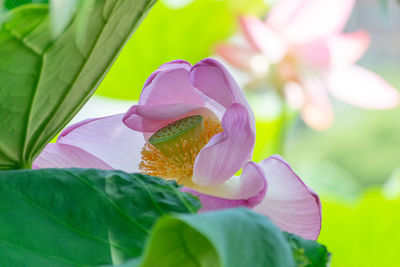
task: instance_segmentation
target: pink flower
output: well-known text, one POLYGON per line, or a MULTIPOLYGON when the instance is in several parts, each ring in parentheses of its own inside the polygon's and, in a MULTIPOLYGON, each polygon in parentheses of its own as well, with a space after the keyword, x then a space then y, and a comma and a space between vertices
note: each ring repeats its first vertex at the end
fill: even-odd
POLYGON ((268 158, 259 163, 250 161, 255 143, 255 119, 248 103, 234 79, 220 63, 212 59, 206 59, 192 66, 187 62, 179 60, 170 62, 163 65, 149 77, 144 86, 138 105, 133 105, 127 113, 101 118, 87 120, 71 126, 63 131, 55 144, 49 144, 33 164, 36 168, 65 167, 76 167, 110 169, 119 169, 129 172, 141 172, 175 181, 184 186, 182 190, 190 192, 199 197, 203 205, 202 211, 241 206, 246 206, 268 216, 282 229, 300 235, 305 238, 317 239, 321 225, 321 208, 318 195, 304 184, 284 159, 277 155, 268 158), (234 175, 242 168, 241 176, 234 175))
POLYGON ((341 33, 352 11, 355 0, 280 0, 271 10, 264 22, 253 16, 247 16, 240 19, 243 32, 249 46, 243 47, 227 44, 218 47, 218 53, 228 62, 237 68, 251 72, 258 81, 270 83, 284 94, 288 102, 296 108, 300 108, 304 121, 314 128, 322 130, 328 128, 333 123, 333 111, 326 91, 339 99, 360 107, 375 109, 386 109, 396 107, 399 102, 399 95, 397 91, 376 74, 354 64, 367 50, 369 43, 369 36, 364 30, 351 33, 341 33), (269 68, 269 76, 266 75, 269 68))

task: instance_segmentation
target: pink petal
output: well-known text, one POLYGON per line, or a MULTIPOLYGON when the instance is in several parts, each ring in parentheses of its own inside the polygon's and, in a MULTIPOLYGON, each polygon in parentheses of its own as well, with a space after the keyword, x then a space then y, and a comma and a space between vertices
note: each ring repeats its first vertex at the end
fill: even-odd
POLYGON ((100 118, 89 118, 73 124, 67 127, 62 131, 61 136, 65 136, 66 135, 70 132, 79 127, 83 125, 99 119, 100 118))
POLYGON ((181 103, 193 104, 194 105, 203 106, 204 102, 198 91, 194 88, 189 79, 189 72, 191 68, 190 63, 181 60, 177 60, 165 64, 159 67, 147 80, 142 91, 138 104, 141 105, 161 105, 181 103))
POLYGON ((194 87, 188 77, 188 72, 190 69, 190 65, 182 61, 175 61, 162 65, 156 72, 151 75, 146 83, 139 101, 139 105, 133 106, 126 114, 124 118, 124 123, 130 128, 137 131, 146 132, 154 132, 172 122, 186 116, 212 111, 216 114, 218 118, 221 118, 227 107, 234 102, 239 102, 245 104, 249 109, 249 113, 253 116, 250 108, 242 92, 227 70, 222 65, 216 61, 211 59, 207 59, 200 62, 193 67, 190 74, 194 81, 194 85, 198 84, 200 90, 194 87), (231 96, 230 102, 224 101, 231 96), (218 103, 221 99, 224 103, 218 103), (229 105, 224 108, 224 104, 229 105), (208 90, 215 91, 210 93, 208 90))
POLYGON ((294 47, 295 54, 300 58, 299 60, 304 64, 327 69, 332 67, 345 66, 353 63, 360 59, 367 49, 368 48, 370 39, 368 33, 362 31, 346 34, 334 34, 305 44, 299 45, 294 47))
POLYGON ((142 133, 134 131, 125 126, 122 120, 124 113, 112 116, 85 121, 86 123, 79 123, 72 126, 62 133, 57 141, 58 144, 65 144, 77 147, 96 157, 115 169, 120 169, 129 172, 138 172, 141 159, 141 150, 145 142, 144 138, 142 133))
POLYGON ((251 161, 246 163, 243 168, 241 176, 234 176, 229 179, 225 182, 221 184, 214 186, 199 186, 195 185, 191 188, 200 192, 201 193, 221 198, 234 200, 237 199, 252 199, 252 201, 256 201, 260 202, 266 193, 264 192, 261 199, 253 199, 256 196, 260 197, 261 191, 266 191, 267 185, 263 169, 256 163, 251 161))
POLYGON ((234 104, 227 109, 222 121, 222 125, 224 132, 218 134, 212 137, 208 143, 200 152, 196 158, 193 170, 193 182, 202 186, 211 186, 220 184, 227 180, 243 167, 246 162, 250 160, 254 146, 255 140, 255 132, 251 127, 251 120, 247 108, 240 104, 234 104))
POLYGON ((226 109, 234 103, 239 103, 247 107, 250 113, 252 113, 251 109, 242 91, 234 79, 222 64, 215 60, 210 58, 203 60, 194 65, 190 73, 190 78, 194 86, 212 100, 215 104, 220 105, 226 109))
POLYGON ((356 106, 373 109, 388 109, 396 107, 399 103, 399 92, 393 87, 376 74, 370 71, 355 65, 344 68, 339 68, 329 74, 329 88, 331 93, 340 100, 344 101, 356 106))
POLYGON ((299 83, 295 82, 287 82, 284 87, 284 93, 285 99, 288 105, 294 109, 297 110, 301 109, 304 106, 305 102, 305 93, 303 88, 299 83))
POLYGON ((275 32, 268 27, 268 26, 255 16, 247 16, 245 17, 241 17, 240 20, 243 32, 249 42, 255 50, 264 54, 267 59, 272 63, 279 62, 284 56, 286 52, 287 48, 285 41, 275 32))
POLYGON ((255 205, 261 202, 264 197, 267 190, 267 182, 265 178, 265 174, 261 166, 254 162, 249 162, 244 165, 242 172, 238 182, 238 189, 236 193, 236 198, 243 198, 247 199, 250 204, 255 205))
POLYGON ((123 121, 126 125, 128 127, 136 131, 152 133, 158 130, 175 121, 187 116, 200 114, 205 113, 207 109, 196 105, 183 103, 178 104, 156 105, 157 106, 147 105, 136 105, 132 106, 124 116, 123 121))
POLYGON ((368 48, 370 41, 370 37, 368 33, 364 31, 358 31, 353 33, 339 34, 333 35, 327 38, 326 41, 330 51, 331 63, 332 66, 343 66, 355 63, 357 61, 362 57, 368 48))
POLYGON ((249 162, 245 166, 239 179, 232 183, 228 181, 225 186, 218 186, 214 188, 211 187, 203 191, 199 191, 191 188, 184 187, 182 191, 191 193, 199 198, 202 204, 201 212, 222 209, 231 208, 241 206, 252 208, 259 204, 264 199, 267 189, 267 185, 263 169, 257 163, 249 162))
POLYGON ((334 115, 332 107, 327 93, 325 87, 323 83, 315 79, 308 79, 303 82, 304 96, 304 105, 301 111, 301 115, 303 119, 308 125, 314 129, 319 130, 324 130, 329 128, 332 124, 334 119, 334 115))
POLYGON ((252 69, 251 62, 253 57, 256 55, 255 52, 248 48, 234 45, 226 44, 222 44, 217 46, 217 52, 223 59, 236 68, 250 72, 252 69))
POLYGON ((308 43, 295 46, 293 49, 300 63, 306 68, 313 67, 320 68, 326 71, 330 67, 331 63, 331 52, 327 43, 325 39, 318 39, 308 43))
POLYGON ((33 164, 36 168, 88 168, 109 169, 113 168, 107 164, 103 161, 91 154, 81 149, 81 148, 70 145, 64 144, 59 144, 49 143, 45 148, 39 156, 35 160, 33 164))
POLYGON ((268 191, 263 201, 253 209, 254 210, 269 217, 275 224, 283 230, 296 234, 304 238, 309 239, 316 240, 319 234, 321 227, 321 205, 318 195, 305 185, 292 169, 286 161, 278 155, 274 155, 262 161, 260 164, 263 168, 268 182, 268 191))
POLYGON ((351 13, 355 3, 355 0, 280 0, 271 10, 267 18, 267 24, 269 25, 275 30, 285 35, 288 40, 297 43, 304 43, 332 33, 337 33, 343 30, 351 13))

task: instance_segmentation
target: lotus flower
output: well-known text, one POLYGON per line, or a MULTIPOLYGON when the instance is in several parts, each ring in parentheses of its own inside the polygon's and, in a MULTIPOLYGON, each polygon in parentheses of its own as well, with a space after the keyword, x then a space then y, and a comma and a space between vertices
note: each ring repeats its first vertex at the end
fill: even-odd
POLYGON ((149 77, 145 84, 137 105, 132 106, 127 113, 101 118, 87 120, 71 126, 63 131, 55 144, 49 144, 34 162, 35 168, 66 167, 76 167, 110 169, 119 169, 129 172, 140 172, 170 180, 174 180, 183 186, 182 190, 198 196, 203 206, 202 211, 212 210, 240 206, 246 206, 269 217, 282 229, 309 239, 317 239, 321 225, 321 208, 318 196, 300 180, 286 161, 276 154, 258 163, 250 161, 255 141, 255 121, 253 113, 241 90, 229 72, 218 62, 212 59, 206 59, 192 66, 187 62, 179 60, 170 62, 163 65, 149 77), (241 176, 234 175, 242 168, 241 176))
POLYGON ((242 30, 249 46, 239 46, 228 44, 218 46, 218 53, 228 62, 237 68, 253 73, 254 83, 265 83, 272 84, 286 99, 289 104, 301 110, 301 115, 305 122, 315 129, 322 130, 330 127, 333 121, 333 113, 327 92, 341 100, 360 107, 375 109, 388 109, 397 106, 399 102, 399 93, 375 73, 353 64, 365 53, 369 45, 369 36, 364 30, 351 33, 341 33, 354 6, 355 0, 280 0, 270 11, 264 22, 253 16, 245 16, 240 19, 242 30))

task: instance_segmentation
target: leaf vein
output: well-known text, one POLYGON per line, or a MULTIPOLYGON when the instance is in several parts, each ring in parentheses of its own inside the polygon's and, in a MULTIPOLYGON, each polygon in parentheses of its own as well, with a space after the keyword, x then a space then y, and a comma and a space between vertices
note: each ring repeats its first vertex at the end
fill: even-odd
POLYGON ((13 243, 7 240, 1 239, 0 238, 0 242, 1 242, 7 245, 24 251, 34 255, 37 256, 47 259, 54 260, 61 262, 70 264, 75 266, 79 266, 84 267, 82 266, 87 266, 89 265, 84 265, 74 262, 64 259, 54 256, 44 254, 39 251, 33 250, 34 249, 29 249, 25 247, 23 247, 18 244, 13 243))
MULTIPOLYGON (((102 35, 106 27, 104 26, 107 24, 108 20, 107 20, 99 33, 96 37, 96 38, 87 56, 88 57, 84 57, 86 60, 78 70, 75 76, 72 80, 70 84, 71 85, 69 89, 71 89, 86 66, 89 57, 90 57, 94 50, 99 39, 102 35)), ((56 114, 56 113, 60 108, 67 98, 68 95, 70 94, 71 90, 67 90, 66 93, 63 94, 61 98, 62 99, 58 105, 55 105, 55 107, 50 114, 56 114)), ((39 131, 40 132, 46 131, 53 117, 48 117, 48 119, 43 122, 42 125, 45 124, 44 128, 39 131)), ((32 149, 32 154, 34 149, 34 148, 37 144, 37 141, 40 139, 35 137, 33 143, 31 147, 32 149)), ((76 109, 76 108, 71 112, 74 113, 76 109)), ((85 99, 88 98, 86 94, 85 99)), ((84 104, 87 101, 83 101, 84 104)), ((45 143, 47 143, 47 140, 45 140, 45 143)), ((42 144, 40 144, 40 147, 42 147, 42 144)), ((40 125, 39 129, 42 128, 40 125)), ((68 120, 70 119, 66 120, 64 121, 70 121, 68 120)), ((62 124, 66 124, 65 122, 62 124)), ((50 45, 49 50, 51 47, 50 45)), ((83 105, 82 103, 79 104, 83 105)), ((48 51, 47 49, 46 52, 48 51)), ((90 91, 89 94, 91 93, 90 91)))
POLYGON ((109 198, 104 192, 99 190, 95 187, 77 175, 72 172, 68 170, 66 170, 70 175, 74 177, 81 182, 96 192, 104 199, 120 214, 130 222, 141 230, 147 234, 150 234, 150 232, 141 225, 126 214, 111 200, 109 198))
POLYGON ((62 225, 81 236, 100 242, 105 244, 109 246, 113 246, 126 252, 134 256, 136 256, 127 248, 122 247, 119 245, 109 241, 109 240, 102 239, 81 231, 75 227, 65 222, 56 216, 55 216, 50 212, 48 210, 41 206, 21 192, 12 187, 8 186, 9 187, 23 198, 25 202, 34 207, 45 214, 56 222, 62 225))

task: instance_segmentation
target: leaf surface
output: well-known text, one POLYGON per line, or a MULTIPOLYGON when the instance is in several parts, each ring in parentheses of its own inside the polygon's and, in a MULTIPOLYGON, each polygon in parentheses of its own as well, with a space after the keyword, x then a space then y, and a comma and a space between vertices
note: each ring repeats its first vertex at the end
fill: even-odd
POLYGON ((200 206, 199 202, 190 195, 179 191, 176 183, 140 174, 129 174, 119 171, 106 171, 91 169, 44 169, 34 170, 0 171, 0 266, 11 266, 41 267, 50 266, 91 266, 121 263, 126 260, 140 256, 146 239, 154 223, 160 216, 170 212, 181 213, 195 212, 200 206))
POLYGON ((116 58, 120 50, 156 0, 93 0, 90 8, 80 8, 74 17, 61 34, 55 37, 48 10, 48 5, 42 4, 26 4, 13 9, 6 14, 0 27, 0 100, 0 169, 29 168, 33 160, 50 140, 67 124, 93 93, 116 58))
POLYGON ((123 267, 139 267, 162 266, 209 267, 241 267, 245 266, 260 267, 270 266, 279 267, 288 267, 295 266, 294 259, 290 247, 283 234, 268 218, 244 208, 239 208, 198 214, 167 215, 161 218, 154 227, 145 253, 141 261, 137 259, 123 265, 123 267))

